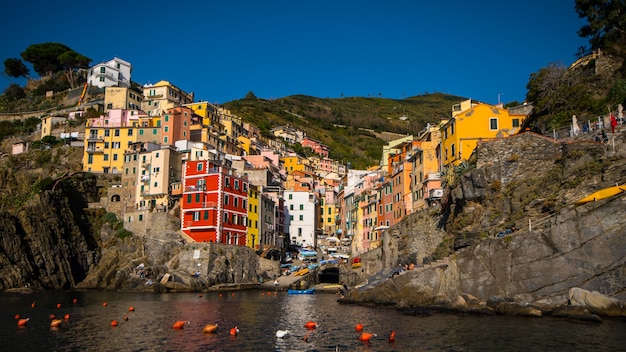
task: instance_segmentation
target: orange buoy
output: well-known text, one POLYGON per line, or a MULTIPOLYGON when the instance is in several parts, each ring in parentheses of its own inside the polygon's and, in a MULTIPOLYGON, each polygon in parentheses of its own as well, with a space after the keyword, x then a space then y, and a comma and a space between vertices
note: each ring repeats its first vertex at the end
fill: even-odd
POLYGON ((355 331, 360 332, 363 330, 363 325, 361 323, 357 323, 359 324, 356 324, 355 331))
POLYGON ((19 320, 20 319, 20 315, 18 314, 16 314, 15 317, 16 320, 19 320))
POLYGON ((23 319, 19 319, 17 323, 17 326, 26 326, 29 320, 29 318, 25 318, 23 319))
POLYGON ((76 304, 77 303, 77 299, 75 297, 72 301, 72 303, 76 304))
POLYGON ((130 306, 128 309, 128 311, 132 312, 136 311, 135 310, 134 306, 130 306))
POLYGON ((372 337, 376 337, 378 335, 374 334, 368 333, 363 332, 359 337, 359 340, 365 342, 369 342, 372 337))
POLYGON ((318 327, 318 325, 317 323, 312 321, 307 321, 309 322, 305 323, 304 327, 308 329, 314 329, 318 327))
POLYGON ((107 305, 107 302, 103 302, 102 305, 103 307, 107 307, 108 303, 107 305))
POLYGON ((50 314, 49 317, 50 320, 52 320, 56 318, 55 314, 50 314))
POLYGON ((204 333, 215 333, 217 330, 218 326, 217 322, 216 324, 209 324, 204 327, 202 331, 204 333))
POLYGON ((232 292, 231 296, 232 295, 233 298, 235 296, 235 292, 232 292))
POLYGON ((53 319, 50 323, 50 327, 59 327, 61 325, 62 321, 63 320, 57 319, 53 319))
POLYGON ((230 335, 234 336, 238 334, 240 331, 236 325, 235 327, 231 328, 230 331, 230 335))
POLYGON ((189 324, 191 323, 188 321, 177 321, 173 324, 172 328, 176 329, 180 329, 184 328, 184 325, 189 324))
POLYGON ((126 321, 128 321, 128 317, 125 313, 123 316, 123 320, 126 321))
POLYGON ((61 308, 61 304, 59 303, 57 303, 56 307, 59 308, 61 308))
POLYGON ((220 293, 219 296, 221 298, 224 296, 220 293))
POLYGON ((116 320, 112 320, 111 322, 111 326, 113 327, 117 327, 118 325, 118 321, 116 320))
POLYGON ((394 342, 395 340, 395 331, 392 331, 390 334, 389 339, 388 337, 389 342, 394 342))
POLYGON ((32 308, 35 308, 36 306, 36 301, 33 301, 31 305, 32 308))
POLYGON ((68 313, 64 315, 64 319, 66 320, 69 320, 70 316, 70 314, 68 313))

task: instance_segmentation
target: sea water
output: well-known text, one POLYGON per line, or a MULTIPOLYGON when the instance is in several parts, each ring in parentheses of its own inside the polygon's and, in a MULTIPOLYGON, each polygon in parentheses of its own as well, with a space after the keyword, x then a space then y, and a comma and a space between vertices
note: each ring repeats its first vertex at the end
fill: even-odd
POLYGON ((621 319, 604 319, 604 323, 586 323, 550 318, 536 318, 501 316, 480 316, 440 313, 422 317, 403 315, 394 309, 338 304, 334 294, 292 295, 282 292, 248 290, 201 293, 126 293, 106 291, 83 291, 77 292, 51 291, 28 294, 0 294, 0 339, 3 351, 621 351, 626 350, 626 323, 621 319), (363 331, 376 334, 368 343, 360 342, 356 324, 363 324, 363 331), (220 326, 215 334, 202 333, 203 326, 216 323, 220 326), (64 320, 59 328, 50 328, 50 314, 64 320), (17 327, 16 315, 30 319, 26 327, 17 327), (290 334, 282 339, 276 338, 276 330, 289 330, 290 334), (190 321, 181 329, 171 328, 176 321, 190 321), (319 324, 313 331, 303 327, 310 320, 319 324), (396 333, 395 343, 387 340, 392 330, 396 333), (238 327, 239 332, 236 336, 228 333, 232 327, 238 327), (118 327, 110 326, 113 319, 118 321, 118 327))

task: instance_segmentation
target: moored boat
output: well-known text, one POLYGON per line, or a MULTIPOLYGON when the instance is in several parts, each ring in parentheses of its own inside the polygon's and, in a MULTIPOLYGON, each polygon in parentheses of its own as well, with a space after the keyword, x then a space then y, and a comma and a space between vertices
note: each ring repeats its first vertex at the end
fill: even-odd
POLYGON ((290 289, 288 290, 288 294, 312 294, 315 292, 315 288, 310 288, 312 289, 297 290, 299 289, 290 289))

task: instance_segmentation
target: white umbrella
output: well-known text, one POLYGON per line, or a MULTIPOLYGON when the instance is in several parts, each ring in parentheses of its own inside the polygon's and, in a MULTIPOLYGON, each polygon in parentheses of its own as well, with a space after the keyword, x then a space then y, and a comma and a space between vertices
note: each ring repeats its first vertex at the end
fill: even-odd
POLYGON ((336 242, 334 243, 341 242, 339 241, 341 240, 336 237, 328 237, 326 240, 329 242, 336 242))

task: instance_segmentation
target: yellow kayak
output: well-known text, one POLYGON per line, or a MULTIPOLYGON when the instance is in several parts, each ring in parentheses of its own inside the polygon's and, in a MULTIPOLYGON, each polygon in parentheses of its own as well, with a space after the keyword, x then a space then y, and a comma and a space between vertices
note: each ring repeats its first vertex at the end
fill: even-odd
POLYGON ((611 197, 621 193, 626 192, 626 185, 621 186, 615 186, 603 189, 583 198, 576 202, 576 205, 579 205, 594 201, 595 201, 611 197))
POLYGON ((296 272, 295 276, 298 276, 307 274, 309 272, 308 268, 303 268, 305 269, 302 269, 296 272))

